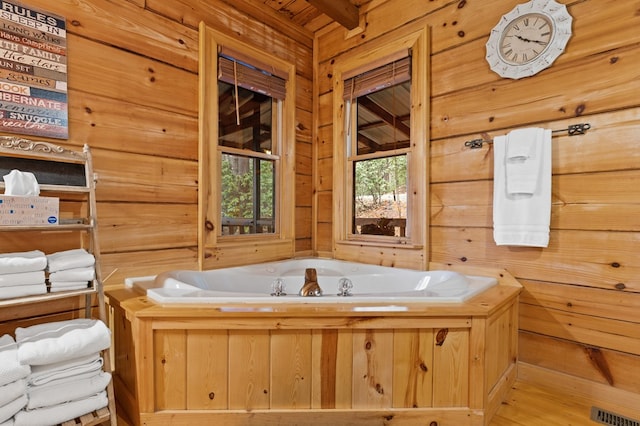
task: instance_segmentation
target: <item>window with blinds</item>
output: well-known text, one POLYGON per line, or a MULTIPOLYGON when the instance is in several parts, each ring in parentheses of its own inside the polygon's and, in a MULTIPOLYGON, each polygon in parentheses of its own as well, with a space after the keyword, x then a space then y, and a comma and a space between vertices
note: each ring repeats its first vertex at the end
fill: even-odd
POLYGON ((348 139, 348 167, 352 172, 352 186, 350 190, 352 206, 352 223, 351 230, 353 235, 377 235, 403 239, 407 237, 407 192, 409 171, 407 157, 410 148, 411 104, 411 56, 406 56, 358 74, 344 77, 344 89, 343 98, 349 112, 346 123, 348 139))
POLYGON ((260 68, 260 63, 254 65, 247 62, 247 58, 236 53, 240 58, 220 53, 218 57, 218 83, 219 105, 218 144, 220 146, 221 162, 221 235, 272 234, 277 232, 276 211, 277 177, 276 175, 280 158, 277 140, 281 137, 278 132, 281 121, 281 104, 286 94, 286 80, 278 76, 282 72, 272 69, 270 71, 260 68))
POLYGON ((218 60, 218 80, 223 81, 232 85, 237 85, 246 89, 266 95, 273 98, 281 100, 285 98, 286 90, 286 80, 277 75, 240 61, 232 57, 219 55, 218 60))
POLYGON ((364 258, 371 263, 387 262, 392 257, 395 264, 420 269, 426 268, 429 257, 429 167, 430 127, 429 26, 410 25, 395 30, 388 36, 366 41, 332 58, 331 70, 333 115, 330 123, 333 141, 332 164, 332 253, 338 259, 364 258))
POLYGON ((369 71, 350 77, 349 75, 343 76, 344 80, 344 99, 349 100, 370 94, 401 83, 407 82, 411 80, 411 66, 410 55, 401 59, 392 62, 369 71))
POLYGON ((218 31, 201 21, 199 28, 199 61, 198 220, 198 264, 201 270, 236 265, 240 262, 263 262, 294 255, 295 244, 296 134, 296 66, 282 54, 274 53, 234 38, 233 34, 218 31), (252 246, 251 254, 246 251, 247 244, 252 246))

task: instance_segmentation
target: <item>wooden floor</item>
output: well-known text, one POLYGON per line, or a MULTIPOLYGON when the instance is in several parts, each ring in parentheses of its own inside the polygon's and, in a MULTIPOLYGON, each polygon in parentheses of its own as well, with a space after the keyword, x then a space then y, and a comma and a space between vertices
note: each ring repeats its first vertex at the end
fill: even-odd
POLYGON ((603 425, 590 420, 591 407, 598 404, 583 397, 568 395, 549 388, 522 382, 517 380, 507 399, 490 422, 490 426, 578 426, 603 425))
MULTIPOLYGON (((602 425, 589 419, 591 408, 594 402, 582 397, 567 395, 548 388, 517 381, 507 399, 502 405, 492 420, 489 426, 593 426, 602 425)), ((118 416, 118 426, 129 426, 128 422, 118 416)))

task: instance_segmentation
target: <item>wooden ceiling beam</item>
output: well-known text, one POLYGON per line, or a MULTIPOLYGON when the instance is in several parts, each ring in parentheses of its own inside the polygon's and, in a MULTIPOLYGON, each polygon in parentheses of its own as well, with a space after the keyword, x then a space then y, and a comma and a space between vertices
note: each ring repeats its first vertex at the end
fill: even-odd
POLYGON ((367 147, 369 149, 365 152, 362 152, 362 150, 358 149, 358 154, 361 154, 371 152, 376 152, 380 150, 382 148, 380 144, 369 138, 359 132, 357 138, 358 138, 358 142, 361 143, 367 147))
POLYGON ((349 0, 307 0, 307 2, 315 7, 320 11, 336 21, 349 30, 356 28, 359 24, 359 13, 358 9, 355 5, 351 4, 349 0))
POLYGON ((390 112, 383 108, 379 105, 371 100, 368 96, 359 96, 358 101, 359 105, 367 109, 372 113, 377 116, 389 125, 399 131, 403 133, 408 137, 410 137, 410 127, 403 123, 399 117, 394 115, 390 112))

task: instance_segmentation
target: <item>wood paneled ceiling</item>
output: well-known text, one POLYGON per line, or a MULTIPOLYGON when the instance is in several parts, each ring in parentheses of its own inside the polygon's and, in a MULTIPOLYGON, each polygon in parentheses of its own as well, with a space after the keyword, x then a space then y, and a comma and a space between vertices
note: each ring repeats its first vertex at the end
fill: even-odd
POLYGON ((358 26, 359 20, 359 7, 372 0, 245 0, 239 1, 233 0, 228 2, 234 8, 250 15, 258 17, 261 12, 267 15, 276 14, 289 21, 313 33, 317 30, 334 22, 338 23, 349 30, 358 26))

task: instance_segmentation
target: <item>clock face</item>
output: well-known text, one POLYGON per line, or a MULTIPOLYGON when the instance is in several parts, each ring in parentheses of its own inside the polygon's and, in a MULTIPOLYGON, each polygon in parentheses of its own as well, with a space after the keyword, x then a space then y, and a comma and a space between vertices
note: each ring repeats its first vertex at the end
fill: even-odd
POLYGON ((542 54, 547 48, 553 37, 553 27, 551 21, 545 15, 534 13, 530 13, 518 17, 509 23, 505 28, 499 43, 499 53, 503 60, 510 64, 518 65, 525 64, 532 61, 542 54))
POLYGON ((516 79, 531 76, 550 66, 562 53, 571 35, 572 18, 565 5, 553 0, 530 0, 529 2, 518 5, 500 19, 496 26, 492 29, 486 45, 486 59, 491 69, 502 77, 516 79))

